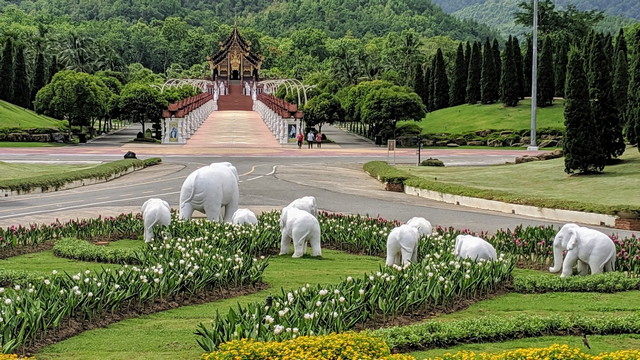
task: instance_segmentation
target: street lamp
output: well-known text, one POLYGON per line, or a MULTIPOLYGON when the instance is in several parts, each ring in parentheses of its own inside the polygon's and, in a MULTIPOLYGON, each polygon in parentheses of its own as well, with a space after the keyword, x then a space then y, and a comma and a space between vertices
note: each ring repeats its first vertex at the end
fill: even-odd
POLYGON ((536 143, 536 118, 537 96, 537 39, 538 17, 538 0, 534 0, 533 3, 534 7, 533 12, 533 18, 532 61, 532 69, 531 92, 531 121, 530 140, 530 144, 527 149, 530 151, 537 151, 538 147, 536 143))

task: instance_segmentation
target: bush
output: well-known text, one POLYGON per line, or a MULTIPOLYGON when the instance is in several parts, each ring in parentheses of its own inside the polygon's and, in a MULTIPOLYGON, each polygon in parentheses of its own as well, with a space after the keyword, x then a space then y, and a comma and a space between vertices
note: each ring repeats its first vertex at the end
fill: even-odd
POLYGON ((629 278, 625 274, 618 272, 607 273, 587 276, 576 276, 564 278, 557 276, 547 276, 543 277, 537 276, 519 276, 514 278, 513 285, 513 291, 521 293, 565 292, 605 292, 610 293, 622 291, 636 290, 640 289, 640 278, 629 278))
MULTIPOLYGON (((388 345, 383 341, 367 334, 357 333, 344 333, 342 334, 333 334, 322 336, 303 336, 281 342, 260 342, 248 339, 236 340, 221 345, 218 351, 203 355, 202 360, 245 359, 259 360, 292 359, 319 360, 350 359, 408 360, 416 359, 409 355, 391 355, 388 345)), ((288 328, 281 331, 294 332, 298 330, 288 328)))
POLYGON ((54 246, 53 251, 56 256, 83 261, 99 262, 121 264, 141 264, 136 255, 136 251, 131 249, 114 249, 102 246, 93 245, 86 241, 73 238, 64 238, 57 241, 54 246))
POLYGON ((609 353, 601 353, 595 356, 584 353, 579 348, 569 348, 568 345, 561 345, 555 344, 545 348, 524 348, 496 353, 484 353, 464 351, 460 351, 453 354, 447 353, 441 357, 429 358, 425 360, 486 360, 547 359, 580 360, 634 360, 640 358, 640 351, 636 350, 626 350, 609 353))
POLYGON ((364 170, 372 176, 375 177, 381 181, 386 183, 401 184, 412 176, 407 173, 389 165, 385 162, 381 161, 372 161, 364 165, 364 170))
POLYGON ((423 160, 420 164, 420 166, 434 166, 441 167, 445 166, 443 162, 438 159, 431 158, 427 158, 429 159, 423 160))

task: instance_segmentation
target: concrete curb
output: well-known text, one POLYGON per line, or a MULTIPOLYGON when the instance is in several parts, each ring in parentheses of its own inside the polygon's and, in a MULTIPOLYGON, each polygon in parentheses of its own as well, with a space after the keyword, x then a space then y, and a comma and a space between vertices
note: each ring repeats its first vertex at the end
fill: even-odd
POLYGON ((602 226, 615 227, 618 216, 550 208, 543 208, 532 206, 507 203, 497 201, 443 193, 430 190, 417 188, 404 185, 404 191, 406 194, 413 195, 433 200, 475 208, 533 217, 562 222, 571 222, 591 225, 602 226))
POLYGON ((45 189, 38 187, 32 189, 27 191, 21 191, 5 189, 0 189, 0 197, 5 197, 28 194, 39 193, 53 192, 55 191, 66 190, 84 186, 107 182, 130 173, 138 169, 142 169, 145 167, 138 167, 132 166, 121 172, 116 173, 107 178, 89 178, 77 180, 67 183, 60 187, 52 187, 45 189))

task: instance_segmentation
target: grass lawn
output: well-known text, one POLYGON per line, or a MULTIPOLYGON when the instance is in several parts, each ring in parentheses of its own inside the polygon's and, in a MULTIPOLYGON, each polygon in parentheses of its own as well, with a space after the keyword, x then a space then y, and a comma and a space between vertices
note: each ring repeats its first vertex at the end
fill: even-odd
POLYGON ((269 294, 279 294, 280 288, 295 289, 307 283, 314 284, 324 284, 336 282, 349 275, 356 276, 376 270, 385 262, 382 258, 349 255, 341 252, 323 249, 323 259, 308 258, 294 259, 289 256, 278 256, 271 259, 265 273, 264 279, 271 288, 252 295, 181 308, 119 322, 106 328, 88 331, 65 341, 49 346, 35 356, 39 359, 196 359, 203 352, 196 342, 194 332, 198 323, 210 321, 216 311, 223 312, 239 303, 243 304, 255 301, 263 301, 269 294))
POLYGON ((4 142, 0 141, 0 148, 4 148, 31 147, 56 147, 65 146, 65 144, 55 143, 32 142, 4 142))
POLYGON ((564 158, 520 164, 474 167, 450 167, 402 166, 401 168, 415 175, 440 182, 467 186, 481 189, 498 190, 510 193, 515 197, 522 196, 549 199, 571 200, 593 204, 640 206, 640 154, 636 148, 628 148, 621 157, 623 161, 619 164, 606 166, 602 174, 583 176, 570 176, 564 172, 564 158))
POLYGON ((12 104, 4 101, 0 101, 0 130, 5 129, 60 129, 68 127, 68 122, 59 120, 38 114, 32 111, 12 104))
MULTIPOLYGON (((519 130, 530 129, 531 101, 527 99, 521 101, 517 107, 504 107, 501 103, 486 105, 462 105, 438 110, 430 113, 421 121, 416 123, 423 129, 423 133, 446 133, 457 134, 480 130, 519 130)), ((537 125, 538 129, 547 128, 564 128, 563 100, 556 100, 552 106, 537 109, 537 125)))
POLYGON ((65 174, 71 171, 86 169, 95 167, 99 165, 98 163, 86 164, 53 164, 31 163, 14 163, 0 162, 0 180, 17 179, 43 175, 65 174))

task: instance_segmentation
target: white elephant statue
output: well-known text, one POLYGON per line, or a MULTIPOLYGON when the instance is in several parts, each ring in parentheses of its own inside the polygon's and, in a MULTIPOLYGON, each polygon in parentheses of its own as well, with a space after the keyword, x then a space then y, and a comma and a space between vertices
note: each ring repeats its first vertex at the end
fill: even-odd
POLYGON ((497 260, 497 254, 495 248, 490 243, 483 239, 472 235, 458 235, 455 240, 454 255, 455 255, 463 259, 468 258, 475 261, 484 260, 497 260))
POLYGON ((165 201, 158 198, 151 198, 143 203, 141 210, 144 226, 144 238, 145 242, 149 242, 153 240, 153 227, 157 225, 169 225, 171 221, 171 206, 165 201))
POLYGON ((408 220, 406 224, 410 226, 415 227, 419 232, 421 236, 431 236, 432 232, 432 226, 430 222, 424 218, 422 217, 414 217, 409 220, 408 220))
POLYGON ((417 246, 421 235, 417 228, 406 224, 404 224, 393 229, 389 234, 387 240, 387 249, 386 264, 387 266, 398 265, 404 265, 410 262, 417 262, 417 246))
POLYGON ((573 274, 573 269, 577 262, 580 275, 587 275, 590 267, 592 275, 604 272, 615 271, 616 251, 615 245, 610 237, 599 231, 569 223, 564 225, 556 235, 553 242, 554 254, 554 266, 549 268, 550 272, 554 273, 562 270, 561 277, 569 276, 573 274), (563 262, 563 253, 566 249, 566 254, 563 262))
POLYGON ((209 221, 218 221, 231 222, 233 215, 238 208, 239 194, 239 177, 236 169, 230 162, 212 163, 212 164, 194 171, 186 178, 182 186, 180 194, 180 219, 191 219, 194 209, 206 214, 209 221))
POLYGON ((294 207, 287 206, 282 211, 280 219, 281 239, 281 248, 280 255, 288 254, 290 251, 290 245, 293 240, 294 250, 293 258, 299 258, 303 256, 306 251, 307 242, 310 244, 312 251, 312 256, 321 256, 320 227, 318 220, 308 212, 294 207))
POLYGON ((252 225, 258 224, 258 220, 255 214, 255 213, 250 210, 245 208, 243 208, 236 210, 237 211, 233 214, 232 221, 233 224, 254 224, 252 225))
POLYGON ((313 196, 304 196, 306 197, 299 198, 291 202, 287 207, 293 207, 302 210, 306 211, 312 215, 317 218, 317 209, 316 198, 313 196))

